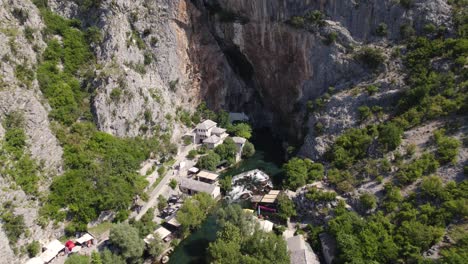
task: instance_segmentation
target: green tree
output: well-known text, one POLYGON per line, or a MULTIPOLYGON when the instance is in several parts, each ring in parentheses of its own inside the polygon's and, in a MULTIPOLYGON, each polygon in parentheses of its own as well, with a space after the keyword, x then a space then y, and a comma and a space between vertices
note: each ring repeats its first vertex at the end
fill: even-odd
POLYGON ((297 215, 294 203, 287 195, 282 193, 278 197, 278 213, 277 215, 282 219, 286 221, 289 218, 297 215))
POLYGON ((232 186, 232 176, 227 176, 219 180, 220 187, 224 194, 228 193, 231 190, 232 186))
POLYGON ((166 208, 168 204, 168 200, 164 196, 160 195, 158 197, 158 202, 157 206, 159 211, 161 211, 165 208, 166 208))
POLYGON ((214 171, 216 170, 216 166, 220 163, 221 160, 219 155, 212 151, 209 151, 208 154, 201 157, 199 159, 197 163, 197 167, 208 170, 214 171))
POLYGON ((313 162, 307 159, 304 160, 304 161, 307 167, 308 172, 307 173, 308 183, 320 180, 322 180, 324 175, 324 166, 320 163, 313 162))
POLYGON ((127 264, 125 260, 120 256, 113 253, 108 249, 106 247, 101 253, 101 259, 103 264, 109 264, 107 263, 118 264, 127 264))
POLYGON ((98 252, 99 251, 93 251, 91 254, 91 264, 103 264, 103 262, 101 256, 98 252))
POLYGON ((177 187, 178 183, 176 179, 171 179, 169 183, 169 185, 173 190, 177 187))
POLYGON ((368 210, 376 208, 377 204, 377 200, 375 196, 375 195, 365 192, 367 193, 362 194, 359 199, 362 206, 365 210, 368 210))
POLYGON ((237 147, 232 138, 226 138, 223 143, 215 148, 214 151, 217 155, 218 154, 221 160, 226 160, 231 164, 235 162, 236 152, 237 154, 237 147))
POLYGON ((384 63, 386 58, 383 54, 383 52, 379 49, 367 47, 360 49, 357 53, 356 52, 355 58, 366 66, 371 69, 375 69, 379 67, 382 63, 384 63))
POLYGON ((302 159, 298 158, 294 158, 290 159, 287 163, 283 165, 283 169, 285 172, 285 181, 287 186, 293 190, 294 190, 306 184, 306 180, 308 176, 307 173, 307 167, 305 163, 302 159))
POLYGON ((229 133, 239 137, 244 137, 242 138, 250 139, 252 135, 252 129, 250 125, 246 123, 238 123, 234 125, 228 127, 228 131, 229 133))
POLYGON ((366 121, 372 114, 372 113, 369 107, 365 105, 363 106, 358 107, 359 117, 359 118, 361 122, 366 121))
POLYGON ((123 258, 130 261, 134 259, 140 258, 143 254, 144 249, 145 245, 143 240, 140 238, 138 228, 133 227, 126 223, 121 223, 113 226, 110 231, 109 237, 109 241, 118 252, 123 258))
POLYGON ((243 158, 247 158, 252 157, 255 153, 255 148, 253 144, 251 142, 247 141, 243 147, 242 152, 242 156, 243 158))
POLYGON ((180 209, 177 213, 176 217, 178 221, 181 225, 183 232, 186 236, 191 230, 198 228, 206 218, 209 210, 214 206, 215 202, 213 198, 209 194, 203 193, 198 193, 192 197, 185 199, 184 203, 180 209))
POLYGON ((74 254, 70 256, 65 260, 65 264, 91 264, 89 256, 79 255, 74 254))
POLYGON ((40 245, 39 241, 33 240, 35 241, 33 241, 27 245, 27 248, 28 256, 32 258, 33 257, 34 257, 39 253, 41 249, 41 245, 40 245))
POLYGON ((223 110, 222 110, 217 113, 216 123, 217 122, 219 127, 226 128, 230 125, 229 120, 229 113, 223 110))
POLYGON ((437 159, 438 159, 440 163, 445 164, 450 162, 455 163, 457 160, 457 156, 461 145, 460 141, 454 138, 448 137, 444 135, 444 131, 437 131, 433 133, 436 140, 437 148, 437 159))
POLYGON ((154 239, 152 239, 148 245, 148 253, 151 257, 155 258, 161 255, 165 248, 165 247, 160 237, 156 234, 155 235, 154 239))
POLYGON ((392 122, 391 122, 381 126, 379 130, 379 138, 378 136, 379 143, 383 145, 386 150, 393 150, 397 148, 401 143, 401 139, 403 132, 403 130, 394 123, 392 122))
POLYGON ((196 157, 198 153, 197 150, 190 150, 187 156, 186 157, 191 160, 195 158, 196 157))
POLYGON ((442 181, 438 176, 431 176, 423 178, 423 179, 420 186, 422 195, 430 199, 443 198, 441 197, 444 191, 444 189, 442 181))

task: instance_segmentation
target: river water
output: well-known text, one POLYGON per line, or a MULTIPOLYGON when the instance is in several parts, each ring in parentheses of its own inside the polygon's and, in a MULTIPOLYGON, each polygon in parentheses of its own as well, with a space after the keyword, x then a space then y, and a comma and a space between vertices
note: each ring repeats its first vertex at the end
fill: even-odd
MULTIPOLYGON (((248 159, 244 160, 235 166, 222 173, 221 178, 230 175, 236 175, 243 172, 255 169, 260 169, 269 174, 275 186, 282 181, 282 173, 281 166, 283 162, 284 153, 281 147, 281 142, 273 137, 269 130, 263 129, 254 132, 251 142, 255 145, 256 149, 255 155, 248 159)), ((189 264, 208 263, 206 258, 207 254, 207 250, 209 243, 215 240, 217 228, 214 216, 209 216, 199 229, 194 232, 186 239, 179 244, 170 258, 169 264, 189 264)))

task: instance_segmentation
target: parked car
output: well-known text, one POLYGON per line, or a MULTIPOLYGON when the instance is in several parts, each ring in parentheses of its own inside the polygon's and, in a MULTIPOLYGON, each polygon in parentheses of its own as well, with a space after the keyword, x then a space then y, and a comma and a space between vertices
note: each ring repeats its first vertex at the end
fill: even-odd
POLYGON ((176 195, 172 195, 168 200, 168 203, 172 204, 176 204, 180 199, 180 197, 176 195))
POLYGON ((165 208, 167 209, 162 210, 160 215, 162 218, 166 218, 173 215, 177 210, 178 209, 167 207, 169 208, 165 208))

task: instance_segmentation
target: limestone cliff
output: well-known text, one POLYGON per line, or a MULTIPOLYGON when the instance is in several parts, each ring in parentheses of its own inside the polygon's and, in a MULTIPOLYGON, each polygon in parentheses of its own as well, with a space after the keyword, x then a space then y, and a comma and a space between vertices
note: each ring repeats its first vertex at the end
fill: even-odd
MULTIPOLYGON (((237 0, 205 0, 198 3, 200 7, 210 10, 212 25, 212 31, 221 47, 230 60, 233 67, 251 90, 249 94, 255 94, 258 101, 250 111, 257 123, 264 120, 265 113, 271 119, 266 119, 276 132, 292 142, 300 145, 302 137, 315 138, 313 131, 314 121, 307 122, 306 129, 302 128, 306 115, 306 102, 317 98, 326 92, 330 86, 339 91, 373 80, 388 79, 399 66, 390 61, 382 70, 383 74, 377 76, 356 61, 352 54, 361 47, 369 45, 386 50, 389 44, 398 42, 401 38, 401 27, 410 26, 419 31, 428 23, 450 27, 450 9, 446 2, 441 0, 425 1, 415 1, 411 8, 407 9, 395 1, 313 1, 263 0, 259 1, 237 0), (294 27, 287 22, 294 16, 304 16, 315 10, 319 10, 324 16, 325 21, 324 25, 313 30, 294 27), (386 26, 386 37, 379 36, 375 33, 380 24, 386 26), (327 43, 327 36, 332 32, 336 32, 337 39, 334 44, 327 43)), ((240 110, 244 98, 230 97, 226 105, 231 109, 240 110)), ((309 141, 302 150, 303 155, 313 156, 312 145, 309 141)), ((354 120, 349 115, 342 113, 341 119, 354 120)), ((352 125, 348 122, 341 130, 352 125)))

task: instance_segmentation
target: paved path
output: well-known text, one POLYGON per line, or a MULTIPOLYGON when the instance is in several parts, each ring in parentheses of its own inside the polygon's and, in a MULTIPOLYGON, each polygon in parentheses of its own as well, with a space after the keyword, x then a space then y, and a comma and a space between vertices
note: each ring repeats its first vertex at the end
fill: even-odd
MULTIPOLYGON (((138 220, 146 213, 148 209, 156 205, 157 203, 157 199, 159 195, 166 192, 167 188, 171 188, 168 185, 171 179, 185 176, 187 171, 191 166, 193 162, 187 160, 186 157, 189 151, 194 148, 194 145, 190 145, 183 148, 179 154, 175 157, 175 161, 174 166, 180 164, 180 162, 185 161, 186 163, 185 167, 180 170, 168 169, 168 170, 162 180, 158 184, 152 191, 149 198, 147 203, 143 206, 139 213, 136 215, 135 219, 138 220)), ((156 171, 153 173, 157 173, 156 171)))

